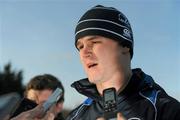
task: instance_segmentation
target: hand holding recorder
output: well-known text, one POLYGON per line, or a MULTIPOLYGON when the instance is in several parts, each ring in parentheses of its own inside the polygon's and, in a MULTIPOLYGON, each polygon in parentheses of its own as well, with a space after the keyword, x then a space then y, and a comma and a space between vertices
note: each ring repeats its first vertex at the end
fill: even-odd
POLYGON ((55 105, 60 97, 61 97, 62 93, 62 90, 60 88, 56 88, 56 89, 51 95, 48 99, 47 101, 40 105, 39 105, 33 109, 27 111, 22 113, 17 116, 12 118, 11 120, 53 120, 55 116, 55 109, 54 111, 55 105))

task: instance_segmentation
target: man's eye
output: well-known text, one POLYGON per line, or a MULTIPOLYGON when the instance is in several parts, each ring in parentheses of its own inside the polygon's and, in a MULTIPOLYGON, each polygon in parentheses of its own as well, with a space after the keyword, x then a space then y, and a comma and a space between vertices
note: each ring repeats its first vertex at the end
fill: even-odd
POLYGON ((92 43, 97 44, 95 43, 100 43, 100 41, 93 41, 92 43))
POLYGON ((79 45, 81 46, 77 46, 78 50, 81 50, 83 47, 83 45, 79 45))

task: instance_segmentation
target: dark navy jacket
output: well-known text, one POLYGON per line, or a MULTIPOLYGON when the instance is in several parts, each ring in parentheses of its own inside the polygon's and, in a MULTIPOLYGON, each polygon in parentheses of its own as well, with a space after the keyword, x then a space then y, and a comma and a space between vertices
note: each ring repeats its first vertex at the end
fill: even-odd
MULTIPOLYGON (((147 75, 139 69, 133 69, 133 74, 128 84, 124 90, 120 93, 118 95, 117 100, 118 112, 120 112, 124 115, 127 120, 180 120, 180 104, 178 101, 171 97, 167 95, 165 91, 157 84, 154 82, 151 76, 147 75)), ((94 84, 89 83, 88 79, 82 79, 82 80, 74 82, 72 85, 78 92, 88 97, 84 102, 70 113, 66 120, 95 120, 100 117, 102 117, 104 112, 103 107, 102 97, 99 94, 94 84)))

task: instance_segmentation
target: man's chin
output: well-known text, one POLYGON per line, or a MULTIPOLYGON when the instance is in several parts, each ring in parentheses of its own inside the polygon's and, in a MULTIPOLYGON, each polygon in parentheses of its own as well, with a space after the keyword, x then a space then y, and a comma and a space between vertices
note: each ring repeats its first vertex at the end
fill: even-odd
POLYGON ((96 84, 101 82, 102 81, 96 78, 97 79, 94 78, 89 78, 91 77, 88 78, 90 83, 96 84))

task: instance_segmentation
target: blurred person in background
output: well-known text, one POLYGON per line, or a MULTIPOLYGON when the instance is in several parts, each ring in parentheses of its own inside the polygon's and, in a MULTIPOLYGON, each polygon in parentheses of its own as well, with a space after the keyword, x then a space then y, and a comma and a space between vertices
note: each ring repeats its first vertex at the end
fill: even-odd
MULTIPOLYGON (((26 102, 30 103, 32 104, 28 104, 35 107, 36 105, 33 104, 33 102, 38 105, 40 105, 45 102, 48 98, 53 92, 57 87, 61 89, 62 89, 63 93, 61 97, 59 99, 55 106, 54 110, 55 114, 55 119, 53 120, 64 120, 64 118, 62 114, 63 105, 64 101, 64 88, 61 82, 54 76, 49 74, 45 74, 43 75, 38 75, 32 78, 29 83, 28 83, 26 87, 25 94, 24 103, 20 104, 23 106, 28 107, 30 106, 26 106, 26 102)), ((20 109, 19 109, 20 111, 16 111, 14 115, 15 117, 22 110, 20 109)), ((30 114, 33 110, 31 111, 30 109, 29 113, 27 110, 26 114, 21 116, 24 116, 27 114, 30 114)), ((38 106, 37 109, 34 110, 37 111, 39 110, 38 106)))

